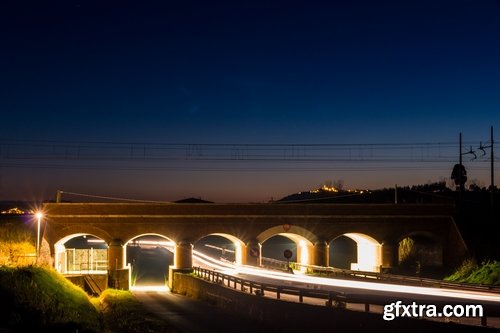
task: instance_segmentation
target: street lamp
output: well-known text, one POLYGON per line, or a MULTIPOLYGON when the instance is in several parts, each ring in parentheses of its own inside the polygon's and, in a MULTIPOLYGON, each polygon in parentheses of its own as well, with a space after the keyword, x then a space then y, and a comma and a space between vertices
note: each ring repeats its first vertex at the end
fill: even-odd
POLYGON ((36 261, 38 262, 39 255, 40 249, 40 228, 41 220, 43 217, 43 213, 41 212, 37 212, 35 215, 37 219, 37 233, 36 252, 36 261))

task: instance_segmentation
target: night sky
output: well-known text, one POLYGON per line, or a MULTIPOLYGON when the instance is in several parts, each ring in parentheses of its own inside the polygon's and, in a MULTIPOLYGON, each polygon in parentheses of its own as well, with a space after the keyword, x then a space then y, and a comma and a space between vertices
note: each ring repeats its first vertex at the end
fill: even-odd
MULTIPOLYGON (((342 179, 348 188, 377 188, 424 183, 449 178, 454 164, 458 161, 458 136, 462 131, 465 151, 490 141, 490 126, 500 132, 500 1, 289 1, 12 1, 3 1, 0 10, 0 199, 44 200, 53 198, 56 190, 115 197, 167 201, 193 197, 220 202, 266 202, 295 192, 318 188, 324 181, 342 179), (317 147, 312 144, 348 147, 342 152, 328 151, 317 160, 317 147), (408 144, 397 149, 380 144, 408 144)), ((483 186, 489 185, 487 156, 470 162, 472 155, 463 155, 470 177, 483 186)))

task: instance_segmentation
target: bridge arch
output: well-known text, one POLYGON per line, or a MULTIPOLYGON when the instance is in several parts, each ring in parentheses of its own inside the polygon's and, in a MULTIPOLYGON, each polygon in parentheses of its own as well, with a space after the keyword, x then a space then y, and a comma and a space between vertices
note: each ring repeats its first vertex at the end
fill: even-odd
POLYGON ((64 242, 72 238, 84 235, 91 235, 103 240, 109 245, 113 238, 110 233, 100 228, 90 225, 73 225, 65 227, 61 230, 59 238, 53 244, 59 243, 61 239, 66 239, 64 242))
POLYGON ((286 234, 297 239, 301 239, 306 240, 312 244, 313 244, 319 241, 319 238, 314 234, 308 230, 304 228, 299 226, 289 225, 277 225, 279 226, 274 226, 263 231, 259 234, 256 238, 259 243, 262 243, 273 236, 278 235, 286 234))
POLYGON ((175 245, 175 242, 170 238, 169 237, 159 233, 149 232, 145 233, 142 233, 134 236, 127 240, 124 244, 125 245, 127 245, 137 239, 142 237, 149 236, 154 236, 165 239, 170 244, 161 244, 159 245, 171 246, 175 245))
MULTIPOLYGON (((382 265, 382 244, 373 237, 363 233, 355 232, 349 232, 338 236, 331 240, 329 244, 342 237, 352 240, 355 244, 356 253, 355 254, 356 262, 351 262, 349 269, 356 270, 376 272, 379 272, 382 265)), ((333 251, 335 249, 331 246, 333 251)))
POLYGON ((158 233, 144 233, 131 238, 123 244, 123 267, 129 266, 131 270, 131 279, 130 284, 134 286, 149 286, 164 285, 168 277, 168 268, 174 263, 175 249, 175 242, 166 236, 158 233))
MULTIPOLYGON (((298 226, 292 226, 288 225, 282 226, 281 225, 272 227, 264 231, 257 236, 257 240, 259 244, 262 244, 274 236, 282 236, 287 238, 294 242, 296 247, 296 257, 297 263, 307 265, 314 264, 314 246, 319 240, 313 233, 306 229, 298 226)), ((307 269, 304 267, 300 269, 307 269)))
POLYGON ((224 238, 230 241, 234 247, 234 260, 237 265, 241 265, 245 264, 245 258, 244 256, 246 247, 244 242, 242 240, 235 236, 227 233, 219 233, 215 232, 217 233, 211 233, 202 237, 198 238, 194 243, 196 244, 197 243, 205 238, 212 236, 216 236, 224 238))
POLYGON ((401 235, 397 240, 398 265, 403 269, 414 269, 416 273, 420 273, 420 269, 424 266, 431 267, 443 267, 443 240, 435 234, 428 231, 418 230, 401 235))
POLYGON ((68 234, 54 243, 54 264, 55 268, 59 273, 68 274, 72 272, 78 272, 85 271, 88 273, 98 273, 107 270, 108 252, 108 245, 104 239, 95 234, 78 232, 78 233, 68 234), (73 244, 74 248, 67 248, 67 243, 73 240, 76 240, 79 244, 73 244), (82 240, 78 242, 77 238, 82 238, 82 240))

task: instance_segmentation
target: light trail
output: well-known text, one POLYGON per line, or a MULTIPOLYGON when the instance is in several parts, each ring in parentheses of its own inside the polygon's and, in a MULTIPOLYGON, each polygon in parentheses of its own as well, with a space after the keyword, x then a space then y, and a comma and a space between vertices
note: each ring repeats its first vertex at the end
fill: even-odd
POLYGON ((249 266, 239 266, 218 260, 207 256, 196 251, 193 251, 193 258, 208 266, 220 271, 225 274, 232 275, 244 274, 264 278, 276 280, 276 284, 285 281, 320 286, 360 289, 376 292, 385 292, 395 294, 399 293, 447 298, 492 302, 496 303, 500 306, 500 295, 483 292, 469 291, 461 291, 450 289, 414 286, 400 285, 384 283, 347 280, 336 279, 306 276, 298 272, 294 276, 288 273, 265 270, 260 268, 249 266))
POLYGON ((229 253, 233 253, 237 252, 235 250, 227 249, 222 247, 216 246, 209 244, 204 244, 205 247, 213 248, 214 249, 224 251, 229 253))
POLYGON ((236 275, 238 272, 238 267, 242 267, 240 266, 233 265, 223 261, 219 260, 216 259, 206 255, 198 251, 193 250, 193 259, 201 263, 202 264, 218 270, 224 273, 225 274, 236 275))

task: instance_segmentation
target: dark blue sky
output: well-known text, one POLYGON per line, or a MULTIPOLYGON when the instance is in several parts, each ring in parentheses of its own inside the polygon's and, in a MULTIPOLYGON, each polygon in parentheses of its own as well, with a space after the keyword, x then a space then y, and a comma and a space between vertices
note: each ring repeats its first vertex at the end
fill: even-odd
MULTIPOLYGON (((60 2, 5 1, 1 4, 0 103, 1 116, 0 140, 35 140, 152 143, 266 143, 295 144, 416 143, 457 142, 459 131, 470 142, 488 141, 490 126, 500 129, 500 5, 497 1, 184 1, 67 1, 60 2)), ((449 176, 453 163, 425 171, 399 169, 387 175, 380 165, 365 172, 298 170, 291 172, 266 172, 262 169, 281 168, 280 164, 256 165, 249 163, 241 170, 206 171, 215 166, 168 165, 164 172, 145 170, 115 170, 115 164, 88 170, 88 165, 78 161, 67 164, 53 158, 29 161, 7 157, 4 143, 0 161, 0 199, 50 196, 57 187, 69 191, 169 201, 192 195, 218 201, 261 201, 316 187, 327 179, 343 179, 348 187, 379 187, 420 183, 449 176)), ((468 165, 472 177, 487 185, 485 163, 468 165)))

